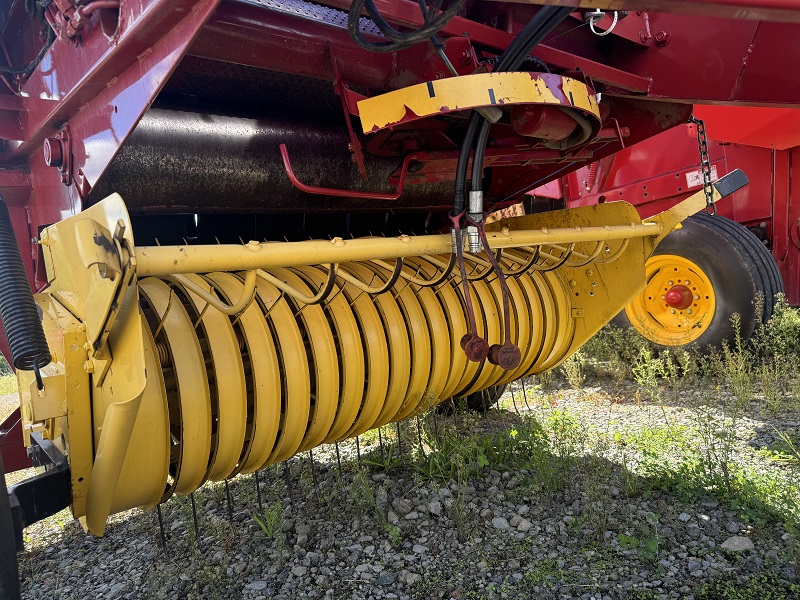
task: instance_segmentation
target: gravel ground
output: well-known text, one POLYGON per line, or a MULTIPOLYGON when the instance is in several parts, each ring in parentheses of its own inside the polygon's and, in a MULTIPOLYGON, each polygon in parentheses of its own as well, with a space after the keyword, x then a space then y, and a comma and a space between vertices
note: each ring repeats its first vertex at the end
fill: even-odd
MULTIPOLYGON (((699 391, 684 392, 668 406, 645 402, 634 385, 606 383, 575 391, 559 380, 550 392, 533 391, 529 380, 525 397, 519 384, 505 394, 500 407, 483 417, 441 414, 418 425, 412 420, 405 425, 400 451, 388 459, 395 425, 382 428, 383 455, 375 432, 340 445, 342 469, 337 468, 336 447, 323 447, 308 455, 260 472, 261 508, 252 474, 230 480, 229 497, 223 484, 209 484, 195 494, 199 527, 195 530, 189 498, 173 498, 162 508, 167 547, 162 546, 156 512, 115 515, 104 539, 87 536, 66 512, 27 529, 28 550, 20 556, 24 598, 403 598, 561 598, 600 599, 702 598, 705 583, 730 580, 736 588, 762 576, 784 594, 774 598, 799 598, 800 544, 779 519, 737 507, 706 489, 687 494, 655 488, 640 472, 661 431, 681 432, 683 443, 693 445, 698 413, 689 409, 699 391), (529 415, 551 426, 552 459, 570 454, 543 486, 543 467, 510 471, 487 462, 470 471, 438 463, 432 440, 507 433, 521 428, 529 415), (636 442, 641 432, 650 432, 647 444, 636 442), (417 440, 424 436, 427 441, 423 457, 417 440), (374 464, 391 463, 388 470, 374 464)), ((775 430, 797 431, 791 414, 759 417, 756 405, 735 427, 734 459, 787 484, 799 482, 797 467, 768 459, 755 450, 773 443, 775 430)), ((656 460, 670 463, 670 437, 656 460)))

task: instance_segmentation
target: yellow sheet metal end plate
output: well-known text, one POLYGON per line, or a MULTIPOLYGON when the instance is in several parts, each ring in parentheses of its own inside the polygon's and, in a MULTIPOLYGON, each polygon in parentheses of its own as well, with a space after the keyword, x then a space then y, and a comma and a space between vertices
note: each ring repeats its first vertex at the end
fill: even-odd
MULTIPOLYGON (((338 353, 339 373, 339 385, 333 390, 334 396, 333 402, 334 408, 338 404, 333 423, 324 440, 330 442, 343 438, 346 432, 353 427, 361 407, 364 389, 365 367, 364 351, 358 324, 346 298, 341 294, 338 286, 334 285, 328 298, 324 303, 324 314, 328 321, 328 327, 334 335, 335 345, 331 349, 334 354, 338 353)), ((316 290, 326 284, 327 276, 317 269, 311 268, 297 269, 316 290)))
MULTIPOLYGON (((249 363, 249 374, 248 393, 251 397, 252 411, 249 436, 247 435, 237 471, 248 473, 263 467, 274 449, 281 420, 281 376, 278 362, 276 344, 257 302, 253 303, 234 319, 234 328, 241 337, 241 350, 243 363, 249 363)), ((244 288, 241 279, 228 273, 211 273, 205 276, 216 288, 228 302, 240 298, 244 288)))
POLYGON ((714 317, 716 306, 716 297, 710 280, 703 270, 694 262, 681 256, 669 254, 661 254, 649 258, 646 263, 646 273, 647 287, 625 309, 626 314, 633 327, 646 338, 660 345, 671 346, 687 344, 699 338, 707 329, 714 317), (686 294, 686 302, 673 302, 674 306, 669 303, 670 298, 686 294), (688 306, 682 306, 688 301, 688 306))
POLYGON ((411 86, 359 101, 357 105, 364 133, 370 133, 415 118, 427 117, 492 105, 500 106, 518 104, 544 104, 568 108, 573 107, 596 117, 599 123, 600 114, 594 91, 584 83, 574 79, 550 74, 521 72, 483 73, 443 79, 411 86))
POLYGON ((353 285, 349 283, 343 286, 343 293, 351 307, 358 321, 359 330, 362 337, 362 344, 366 354, 364 389, 362 407, 352 428, 345 433, 344 438, 356 436, 374 427, 382 410, 389 386, 389 373, 390 369, 388 339, 379 313, 375 304, 368 294, 363 293, 353 285))
POLYGON ((297 452, 305 436, 309 424, 310 406, 309 401, 311 390, 309 363, 302 334, 295 319, 293 312, 280 291, 266 280, 259 278, 257 285, 257 298, 262 310, 268 314, 267 320, 275 338, 283 384, 282 412, 279 435, 274 449, 267 462, 278 462, 288 459, 297 452))
MULTIPOLYGON (((298 451, 304 451, 319 445, 328 434, 337 412, 339 396, 338 391, 340 386, 339 365, 333 334, 327 318, 320 305, 310 305, 294 300, 289 296, 284 296, 294 313, 306 341, 309 366, 312 370, 310 414, 309 424, 303 442, 298 451)), ((311 296, 316 295, 315 285, 309 286, 294 270, 284 269, 270 269, 269 274, 302 293, 311 296)))
MULTIPOLYGON (((371 298, 380 315, 388 348, 389 359, 387 365, 389 372, 389 383, 386 390, 382 407, 374 426, 381 426, 395 419, 403 403, 408 387, 411 365, 410 335, 399 307, 391 293, 384 293, 371 298)), ((346 263, 340 267, 369 284, 375 286, 383 285, 386 281, 373 270, 368 268, 362 263, 346 263)))
MULTIPOLYGON (((201 317, 197 327, 204 327, 212 360, 215 389, 218 398, 217 431, 218 443, 214 463, 210 466, 209 479, 217 481, 226 479, 234 472, 242 452, 245 436, 247 403, 246 388, 242 359, 237 339, 229 318, 222 313, 208 306, 204 300, 187 289, 186 294, 201 317)), ((210 292, 213 287, 199 275, 187 274, 186 279, 210 292)))
POLYGON ((155 278, 148 278, 140 282, 139 287, 161 319, 168 336, 171 356, 180 396, 180 418, 182 422, 181 461, 175 492, 181 494, 189 494, 198 488, 205 480, 211 449, 211 417, 209 388, 199 341, 194 333, 193 324, 184 307, 167 284, 155 278))
POLYGON ((145 510, 153 508, 160 502, 166 486, 168 477, 170 441, 169 418, 164 380, 157 350, 150 330, 142 316, 145 354, 145 363, 148 375, 147 384, 140 405, 130 444, 123 467, 123 474, 117 485, 112 506, 112 513, 139 506, 145 510))

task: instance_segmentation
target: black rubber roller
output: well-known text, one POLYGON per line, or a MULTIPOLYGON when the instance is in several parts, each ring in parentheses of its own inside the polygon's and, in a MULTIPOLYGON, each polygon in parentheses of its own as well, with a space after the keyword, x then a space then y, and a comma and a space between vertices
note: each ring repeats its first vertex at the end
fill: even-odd
POLYGON ((7 207, 0 196, 0 316, 10 348, 14 367, 18 369, 37 372, 37 381, 40 381, 39 370, 51 362, 51 354, 46 340, 39 313, 25 271, 7 207))

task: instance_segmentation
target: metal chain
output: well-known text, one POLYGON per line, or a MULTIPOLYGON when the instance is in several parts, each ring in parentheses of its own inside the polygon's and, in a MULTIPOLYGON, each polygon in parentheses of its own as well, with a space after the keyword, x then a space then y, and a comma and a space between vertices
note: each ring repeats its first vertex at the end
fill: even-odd
POLYGON ((703 184, 706 201, 706 213, 712 216, 717 214, 716 206, 713 199, 712 175, 705 126, 703 121, 696 118, 692 115, 688 121, 696 126, 698 146, 701 162, 701 169, 703 180, 703 184))

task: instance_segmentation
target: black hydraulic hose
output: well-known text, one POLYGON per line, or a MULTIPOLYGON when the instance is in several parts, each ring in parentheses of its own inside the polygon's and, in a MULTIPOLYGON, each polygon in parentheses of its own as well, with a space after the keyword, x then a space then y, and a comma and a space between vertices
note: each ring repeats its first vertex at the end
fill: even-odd
POLYGON ((23 264, 7 206, 0 196, 0 315, 11 351, 13 365, 17 369, 35 372, 41 389, 39 370, 51 362, 52 358, 45 336, 40 317, 38 308, 33 296, 23 264))
POLYGON ((382 52, 390 52, 399 50, 421 42, 434 35, 448 23, 466 4, 466 0, 456 0, 449 5, 447 9, 432 19, 427 19, 427 12, 422 13, 426 16, 423 25, 415 31, 407 32, 401 32, 393 28, 380 14, 374 5, 373 0, 353 0, 348 13, 348 31, 355 42, 361 47, 371 51, 382 52), (390 41, 386 42, 371 42, 365 39, 360 30, 359 21, 362 8, 366 9, 367 13, 381 33, 390 41))
MULTIPOLYGON (((569 7, 554 7, 546 6, 541 9, 528 23, 509 46, 500 58, 494 72, 514 71, 521 65, 534 47, 540 43, 547 35, 571 13, 573 9, 569 7)), ((491 123, 484 121, 474 147, 472 173, 471 190, 476 191, 482 190, 482 175, 485 152, 491 123)))
POLYGON ((458 215, 463 212, 465 205, 465 200, 466 178, 469 159, 476 131, 478 126, 483 119, 479 113, 473 111, 471 115, 463 141, 459 152, 456 171, 454 194, 453 215, 458 215))

